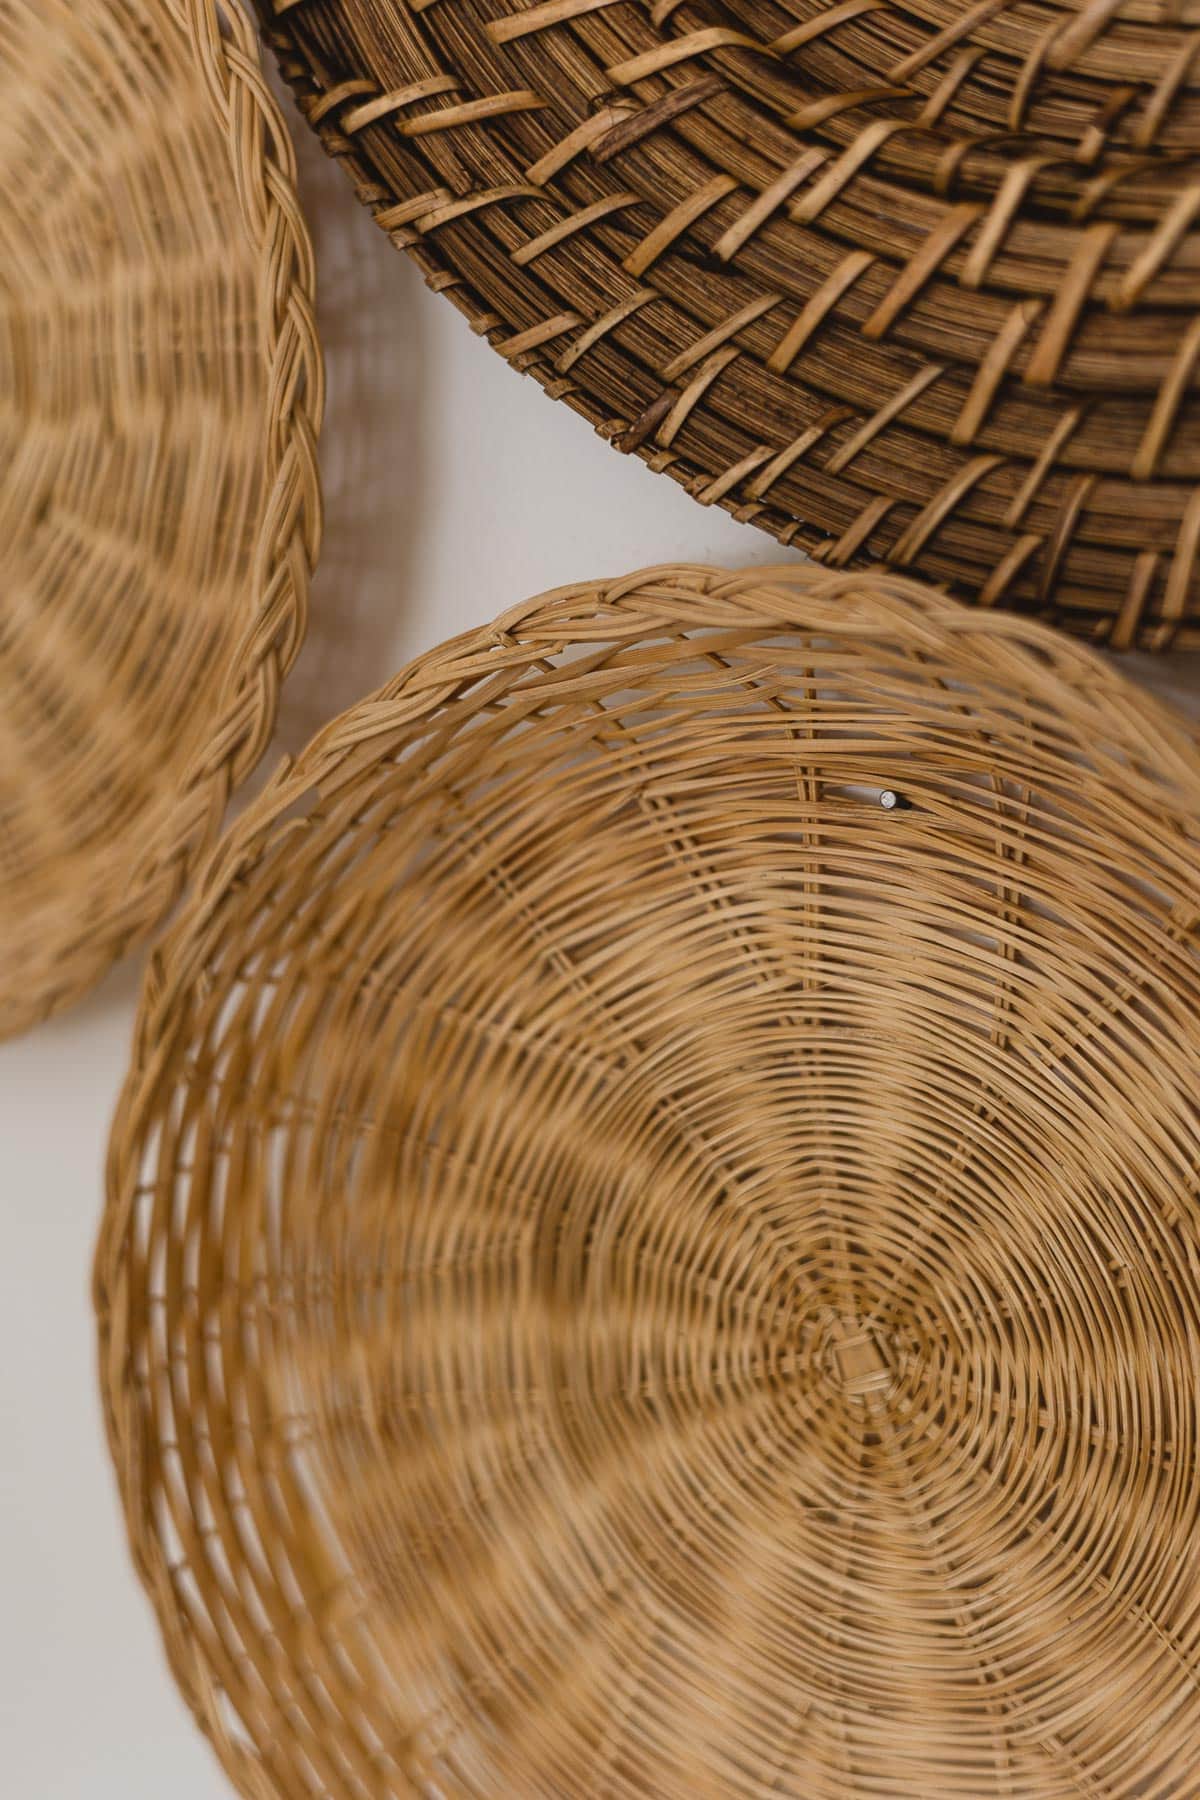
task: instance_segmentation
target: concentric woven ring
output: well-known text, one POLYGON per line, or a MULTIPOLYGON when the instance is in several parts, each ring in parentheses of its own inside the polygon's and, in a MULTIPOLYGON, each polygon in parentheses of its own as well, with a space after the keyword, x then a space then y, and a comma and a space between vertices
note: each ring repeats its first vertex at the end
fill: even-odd
POLYGON ((1197 1463, 1200 754, 1181 724, 1089 654, 1011 618, 972 613, 885 574, 855 579, 797 568, 739 573, 672 567, 552 594, 430 653, 325 731, 234 828, 152 965, 113 1141, 96 1280, 105 1407, 133 1545, 183 1691, 244 1795, 892 1797, 1195 1796, 1200 1709, 1200 1480, 1197 1463))

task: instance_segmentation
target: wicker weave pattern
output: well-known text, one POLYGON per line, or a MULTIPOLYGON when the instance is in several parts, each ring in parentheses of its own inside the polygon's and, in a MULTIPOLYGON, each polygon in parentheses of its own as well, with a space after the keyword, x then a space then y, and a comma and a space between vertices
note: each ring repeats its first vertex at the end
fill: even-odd
POLYGON ((892 577, 667 569, 549 596, 431 654, 327 730, 235 829, 155 963, 111 1148, 109 1203, 95 1271, 105 1404, 134 1547, 183 1688, 240 1790, 251 1796, 804 1796, 803 1800, 1196 1796, 1199 1790, 1196 1345, 1200 1340, 1197 1099, 1200 1088, 1200 757, 1171 718, 1086 654, 1012 618, 966 612, 892 577))
POLYGON ((0 1036, 20 1029, 76 996, 174 903, 195 853, 213 839, 230 791, 256 762, 272 729, 278 686, 302 639, 308 577, 320 530, 315 448, 322 380, 312 312, 313 258, 295 200, 292 146, 263 81, 253 25, 235 4, 206 0, 5 0, 0 9, 0 167, 5 175, 0 224, 0 514, 4 581, 0 620, 0 1036))
MULTIPOLYGON (((1148 150, 1192 154, 1200 141, 1200 72, 1196 67, 1200 6, 1189 0, 990 0, 979 6, 949 0, 855 0, 839 8, 825 0, 790 0, 789 8, 799 25, 822 23, 808 41, 813 70, 842 92, 903 81, 930 99, 952 66, 955 80, 943 119, 972 137, 1025 131, 1058 146, 1068 157, 1096 157, 1105 146, 1131 157, 1148 150)), ((753 15, 753 0, 744 0, 733 10, 753 15)))
POLYGON ((1195 111, 1200 72, 1191 9, 1085 7, 844 4, 609 0, 277 0, 268 29, 307 113, 387 232, 515 366, 528 370, 622 448, 671 473, 705 504, 718 503, 837 567, 872 557, 956 583, 965 596, 1040 611, 1093 636, 1155 648, 1197 638, 1200 434, 1195 404, 1200 185, 1195 158, 1167 155, 1195 111))

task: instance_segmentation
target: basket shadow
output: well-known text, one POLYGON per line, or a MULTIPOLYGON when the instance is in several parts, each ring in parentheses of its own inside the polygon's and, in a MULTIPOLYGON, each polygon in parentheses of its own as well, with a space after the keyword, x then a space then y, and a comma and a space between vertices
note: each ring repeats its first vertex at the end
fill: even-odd
POLYGON ((263 761, 264 771, 301 749, 318 729, 392 674, 399 598, 408 590, 409 565, 422 528, 423 465, 422 446, 423 365, 419 277, 353 201, 345 178, 298 116, 286 89, 279 97, 297 148, 300 196, 314 241, 318 281, 318 317, 326 363, 327 401, 320 451, 325 521, 321 556, 311 585, 307 638, 282 690, 274 739, 263 761))
POLYGON ((1200 725, 1200 652, 1190 650, 1157 655, 1146 652, 1127 653, 1117 661, 1121 670, 1152 691, 1159 698, 1173 705, 1193 721, 1200 725))

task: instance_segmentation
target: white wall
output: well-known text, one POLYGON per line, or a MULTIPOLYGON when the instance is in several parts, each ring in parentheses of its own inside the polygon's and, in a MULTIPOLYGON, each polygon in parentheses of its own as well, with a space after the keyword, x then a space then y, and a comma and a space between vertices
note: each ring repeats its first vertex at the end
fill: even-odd
MULTIPOLYGON (((410 655, 551 586, 669 560, 764 563, 782 555, 764 535, 696 505, 669 481, 614 453, 579 419, 512 372, 419 277, 355 206, 346 182, 305 135, 301 145, 305 199, 317 235, 331 405, 323 446, 328 525, 308 644, 285 695, 278 741, 293 751, 328 717, 386 678, 410 655)), ((139 971, 127 964, 75 1012, 0 1050, 0 1790, 18 1800, 220 1800, 227 1786, 169 1682, 150 1613, 127 1558, 98 1412, 88 1282, 109 1111, 123 1068, 139 971)), ((1153 673, 1159 684, 1200 696, 1200 658, 1153 673)))

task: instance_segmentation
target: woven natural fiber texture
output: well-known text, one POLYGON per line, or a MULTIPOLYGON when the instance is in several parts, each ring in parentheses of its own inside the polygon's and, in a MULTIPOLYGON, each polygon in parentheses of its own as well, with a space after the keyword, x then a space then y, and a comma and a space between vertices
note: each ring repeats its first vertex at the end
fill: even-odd
POLYGON ((230 790, 256 762, 271 732, 279 683, 298 647, 320 520, 314 443, 321 407, 321 372, 313 322, 311 249, 296 206, 291 145, 263 80, 254 28, 232 0, 0 0, 0 1026, 3 1037, 73 999, 173 904, 196 852, 214 837, 230 790))
POLYGON ((1197 0, 1050 4, 1043 0, 774 0, 260 0, 270 36, 306 113, 386 231, 508 360, 586 416, 606 438, 673 476, 704 504, 718 503, 835 567, 879 560, 954 584, 962 597, 1036 612, 1117 646, 1200 642, 1200 415, 1194 402, 1200 344, 1200 166, 1200 16, 1197 0))
POLYGON ((1195 69, 1200 8, 1194 0, 987 0, 851 0, 849 5, 832 5, 829 0, 789 0, 788 11, 799 25, 823 20, 806 41, 810 66, 826 84, 846 92, 901 81, 929 99, 954 62, 953 119, 975 137, 1031 131, 1067 159, 1095 163, 1106 149, 1128 160, 1130 175, 1137 177, 1139 156, 1147 152, 1194 153, 1200 145, 1200 70, 1195 69))
POLYGON ((1200 754, 1180 724, 1083 649, 1005 614, 975 614, 892 576, 670 568, 550 595, 432 653, 327 729, 233 830, 153 965, 115 1131, 96 1285, 105 1407, 133 1545, 184 1693, 244 1795, 283 1796, 803 1796, 803 1800, 1196 1796, 1200 1791, 1200 1477, 1197 1465, 1200 754))

